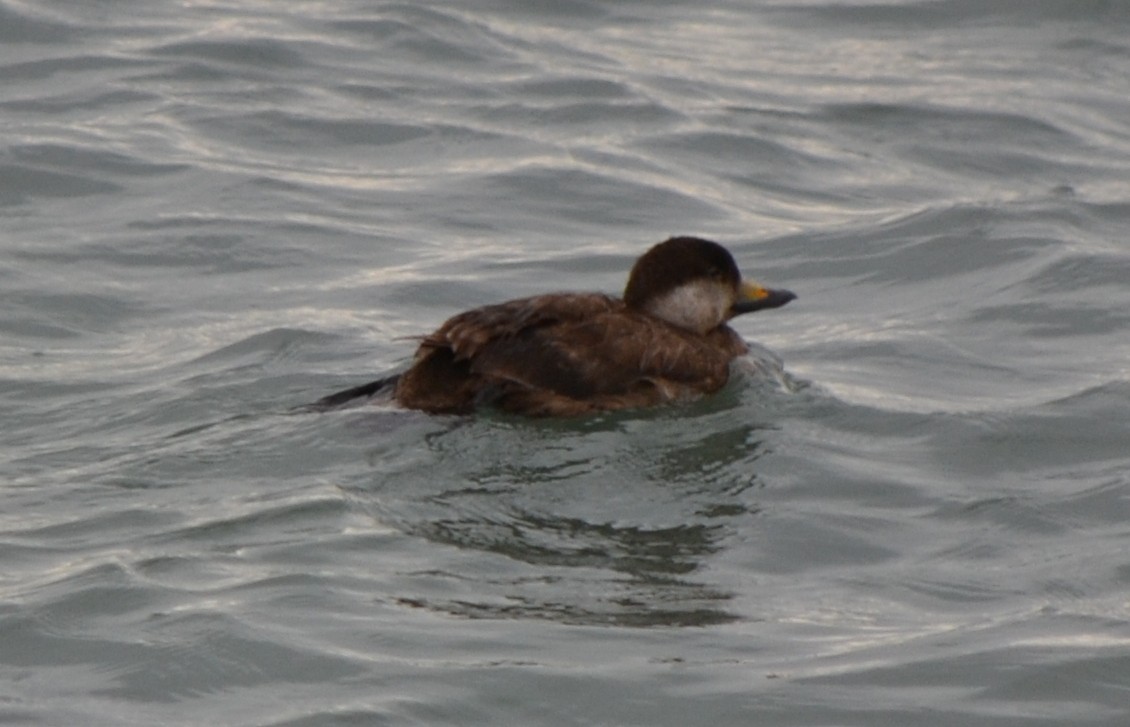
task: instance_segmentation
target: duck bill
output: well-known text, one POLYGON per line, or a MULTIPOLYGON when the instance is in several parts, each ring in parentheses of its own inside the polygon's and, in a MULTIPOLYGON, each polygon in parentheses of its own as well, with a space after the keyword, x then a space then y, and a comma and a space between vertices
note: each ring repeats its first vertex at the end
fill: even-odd
POLYGON ((743 282, 739 290, 739 297, 730 310, 733 316, 765 309, 777 308, 783 306, 796 298, 795 294, 790 291, 781 289, 771 289, 762 287, 753 283, 743 282))

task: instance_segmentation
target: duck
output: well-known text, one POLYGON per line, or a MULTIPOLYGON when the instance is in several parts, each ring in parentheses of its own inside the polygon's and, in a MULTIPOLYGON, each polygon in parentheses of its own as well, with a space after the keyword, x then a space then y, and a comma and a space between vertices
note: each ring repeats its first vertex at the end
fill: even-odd
POLYGON ((593 292, 543 294, 484 306, 454 315, 432 333, 421 337, 411 365, 403 372, 324 397, 313 405, 321 411, 384 392, 400 407, 435 414, 467 415, 486 408, 531 417, 570 417, 698 399, 720 390, 728 381, 732 362, 750 349, 728 322, 738 315, 781 307, 798 297, 789 290, 768 288, 744 279, 731 253, 717 242, 690 236, 675 236, 653 246, 633 263, 622 297, 593 292))

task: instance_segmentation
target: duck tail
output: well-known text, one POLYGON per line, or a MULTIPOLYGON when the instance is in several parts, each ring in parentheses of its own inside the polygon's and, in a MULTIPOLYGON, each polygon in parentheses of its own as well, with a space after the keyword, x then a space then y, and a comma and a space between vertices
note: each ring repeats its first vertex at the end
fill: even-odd
POLYGON ((356 399, 372 397, 386 389, 395 386, 401 375, 396 374, 326 396, 309 405, 310 409, 317 411, 325 411, 339 407, 356 399))

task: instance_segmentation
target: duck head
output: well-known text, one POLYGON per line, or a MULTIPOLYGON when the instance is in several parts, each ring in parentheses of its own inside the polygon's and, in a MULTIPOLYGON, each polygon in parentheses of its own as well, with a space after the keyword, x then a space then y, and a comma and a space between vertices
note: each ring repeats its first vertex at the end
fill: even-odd
POLYGON ((684 329, 704 334, 739 314, 783 306, 797 297, 791 291, 769 289, 743 279, 731 254, 723 246, 708 240, 692 237, 674 237, 654 246, 638 259, 631 270, 623 298, 629 307, 652 315, 684 329))

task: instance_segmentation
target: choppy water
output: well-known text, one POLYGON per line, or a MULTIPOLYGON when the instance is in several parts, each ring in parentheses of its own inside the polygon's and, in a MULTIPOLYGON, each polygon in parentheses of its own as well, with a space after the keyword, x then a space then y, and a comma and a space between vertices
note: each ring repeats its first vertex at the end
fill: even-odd
POLYGON ((36 724, 1125 725, 1130 703, 1130 4, 1095 0, 668 2, 305 3, 0 0, 0 457, 0 722, 36 724), (747 273, 801 294, 789 308, 739 319, 739 330, 784 358, 786 383, 747 376, 705 403, 580 421, 454 420, 367 408, 313 415, 295 407, 403 364, 417 335, 466 307, 551 289, 619 290, 633 257, 673 232, 714 237, 730 247, 747 273))

